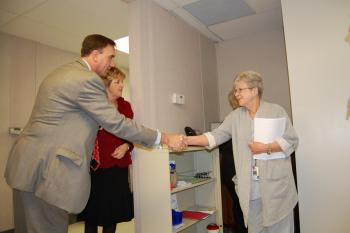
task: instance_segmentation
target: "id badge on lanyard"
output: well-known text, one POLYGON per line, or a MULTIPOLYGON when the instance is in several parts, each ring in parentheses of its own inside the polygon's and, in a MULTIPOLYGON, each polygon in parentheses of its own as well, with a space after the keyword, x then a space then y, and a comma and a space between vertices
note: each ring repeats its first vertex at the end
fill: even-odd
MULTIPOLYGON (((255 181, 259 181, 260 177, 259 170, 259 168, 257 164, 257 159, 254 159, 253 157, 254 162, 253 160, 252 171, 252 179, 255 181)), ((251 124, 252 140, 253 142, 254 140, 254 120, 252 120, 251 124)))
POLYGON ((258 181, 259 179, 259 168, 256 163, 256 161, 258 160, 254 159, 254 163, 252 167, 252 174, 253 180, 258 181))

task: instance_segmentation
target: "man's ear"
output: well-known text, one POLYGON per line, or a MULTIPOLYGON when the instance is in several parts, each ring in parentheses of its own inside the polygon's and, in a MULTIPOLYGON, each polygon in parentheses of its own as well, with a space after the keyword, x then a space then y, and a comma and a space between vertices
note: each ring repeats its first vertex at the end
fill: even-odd
POLYGON ((93 61, 93 62, 97 62, 98 61, 98 57, 99 51, 97 50, 93 50, 90 55, 93 61))

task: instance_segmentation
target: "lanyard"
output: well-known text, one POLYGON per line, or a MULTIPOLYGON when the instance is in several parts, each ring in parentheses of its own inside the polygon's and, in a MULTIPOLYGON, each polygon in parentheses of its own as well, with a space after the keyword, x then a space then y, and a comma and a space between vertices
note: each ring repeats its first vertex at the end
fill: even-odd
POLYGON ((259 179, 259 167, 257 165, 256 159, 252 159, 254 160, 254 163, 252 167, 252 176, 253 180, 258 181, 259 179))

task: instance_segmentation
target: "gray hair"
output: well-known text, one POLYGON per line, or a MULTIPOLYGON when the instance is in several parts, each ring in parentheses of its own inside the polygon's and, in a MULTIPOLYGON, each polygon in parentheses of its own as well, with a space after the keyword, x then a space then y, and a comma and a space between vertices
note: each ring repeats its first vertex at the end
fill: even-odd
POLYGON ((235 89, 235 87, 238 82, 242 82, 246 83, 249 88, 255 88, 255 86, 258 90, 258 94, 260 98, 262 97, 264 86, 263 88, 263 83, 262 78, 260 74, 254 71, 245 71, 236 75, 235 79, 234 80, 234 84, 233 89, 235 89))

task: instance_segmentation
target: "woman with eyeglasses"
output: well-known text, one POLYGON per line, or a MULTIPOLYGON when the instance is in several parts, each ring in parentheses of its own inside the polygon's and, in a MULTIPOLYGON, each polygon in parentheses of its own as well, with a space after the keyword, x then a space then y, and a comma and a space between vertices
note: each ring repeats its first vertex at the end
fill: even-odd
MULTIPOLYGON (((263 81, 259 73, 252 71, 246 71, 239 74, 235 77, 232 92, 238 103, 239 107, 228 114, 221 125, 213 131, 197 136, 190 136, 186 138, 188 145, 199 145, 214 148, 232 139, 233 153, 235 163, 236 175, 235 185, 244 217, 245 224, 248 228, 248 233, 258 233, 262 232, 271 233, 290 233, 294 232, 293 210, 298 201, 296 188, 293 175, 290 155, 294 152, 298 144, 298 138, 289 118, 284 109, 279 105, 266 102, 261 99, 263 92, 263 81), (269 122, 283 122, 280 127, 281 135, 276 137, 271 141, 265 142, 254 141, 254 125, 258 126, 258 122, 269 122)), ((266 133, 270 133, 271 128, 266 127, 266 133)))

